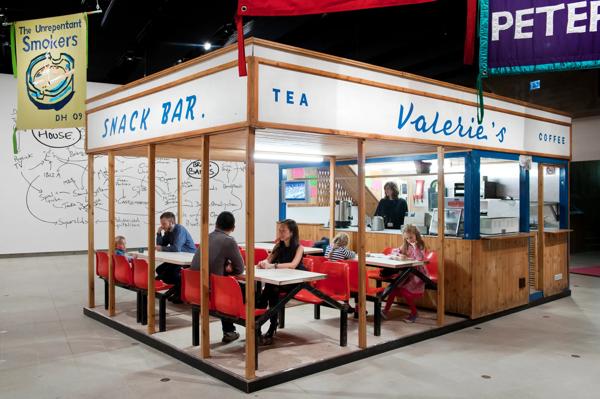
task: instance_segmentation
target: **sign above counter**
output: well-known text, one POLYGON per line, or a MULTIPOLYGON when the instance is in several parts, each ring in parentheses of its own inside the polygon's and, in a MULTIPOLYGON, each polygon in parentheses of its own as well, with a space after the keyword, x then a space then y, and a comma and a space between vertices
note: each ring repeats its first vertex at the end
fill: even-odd
POLYGON ((382 138, 390 137, 401 138, 416 142, 446 144, 471 148, 481 148, 507 152, 565 157, 570 157, 570 123, 564 121, 564 117, 556 120, 512 111, 506 112, 495 106, 487 111, 485 120, 479 125, 476 116, 476 104, 466 101, 390 85, 368 83, 341 76, 337 78, 261 64, 259 68, 259 121, 308 131, 333 130, 363 134, 376 134, 382 138))

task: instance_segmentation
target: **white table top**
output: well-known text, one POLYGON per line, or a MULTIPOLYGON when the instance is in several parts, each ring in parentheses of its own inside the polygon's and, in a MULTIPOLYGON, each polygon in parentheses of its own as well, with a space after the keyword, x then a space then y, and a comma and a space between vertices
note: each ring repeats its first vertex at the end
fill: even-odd
MULTIPOLYGON (((155 260, 156 264, 165 262, 184 266, 191 265, 194 253, 182 252, 177 252, 155 251, 155 260)), ((148 260, 149 256, 148 250, 142 253, 136 252, 130 252, 128 253, 130 256, 137 257, 148 260)))
MULTIPOLYGON (((255 248, 260 249, 264 249, 270 252, 273 248, 275 244, 276 243, 262 242, 256 242, 254 246, 255 248)), ((310 254, 308 255, 316 254, 320 254, 324 252, 321 248, 303 247, 304 251, 304 254, 310 254)), ((240 244, 239 246, 243 248, 245 248, 245 244, 240 244)))
MULTIPOLYGON (((275 285, 286 285, 319 280, 327 278, 326 274, 310 272, 308 271, 293 269, 263 269, 255 268, 255 275, 254 277, 255 281, 259 281, 265 283, 269 283, 275 285)), ((239 276, 239 280, 245 280, 245 273, 239 276)))
POLYGON ((374 256, 366 256, 366 265, 373 266, 398 269, 403 268, 422 265, 426 262, 421 261, 406 259, 408 260, 395 260, 386 255, 380 254, 374 254, 374 256))

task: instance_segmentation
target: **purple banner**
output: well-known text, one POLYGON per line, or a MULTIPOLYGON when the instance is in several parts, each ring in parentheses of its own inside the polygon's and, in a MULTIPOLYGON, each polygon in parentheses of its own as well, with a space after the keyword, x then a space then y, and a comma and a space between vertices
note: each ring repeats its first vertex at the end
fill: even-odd
POLYGON ((481 57, 483 70, 493 73, 513 73, 546 70, 557 70, 600 67, 600 0, 487 0, 483 0, 481 6, 481 42, 482 48, 481 57))

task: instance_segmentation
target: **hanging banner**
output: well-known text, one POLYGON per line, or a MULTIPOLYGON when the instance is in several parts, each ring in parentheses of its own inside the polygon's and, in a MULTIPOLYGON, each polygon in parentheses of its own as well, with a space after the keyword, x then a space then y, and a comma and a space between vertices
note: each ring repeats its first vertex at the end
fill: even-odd
POLYGON ((292 16, 350 11, 374 8, 378 8, 426 3, 436 1, 434 0, 238 0, 238 5, 235 17, 238 45, 238 60, 239 76, 247 76, 245 56, 242 16, 292 16))
POLYGON ((600 68, 600 0, 518 0, 480 0, 480 66, 482 76, 497 74, 511 74, 593 68, 600 68))
POLYGON ((80 127, 85 125, 85 111, 87 68, 87 31, 85 14, 75 14, 64 16, 16 22, 14 26, 18 85, 17 130, 42 128, 46 129, 72 127, 80 127))

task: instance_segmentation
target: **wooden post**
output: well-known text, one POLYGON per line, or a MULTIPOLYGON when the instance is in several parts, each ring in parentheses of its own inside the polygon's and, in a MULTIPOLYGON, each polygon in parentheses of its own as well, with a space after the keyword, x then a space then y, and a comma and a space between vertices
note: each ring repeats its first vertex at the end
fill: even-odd
POLYGON ((537 289, 543 291, 544 289, 544 271, 545 273, 544 264, 544 249, 545 245, 544 234, 544 166, 542 163, 538 163, 538 181, 537 218, 538 224, 537 232, 538 230, 537 243, 538 247, 537 250, 538 274, 537 289))
POLYGON ((183 224, 182 199, 182 186, 181 163, 181 159, 177 157, 177 221, 179 224, 183 224))
POLYGON ((201 265, 200 269, 201 295, 201 354, 202 358, 206 358, 210 357, 210 331, 209 308, 209 284, 210 280, 209 265, 209 245, 208 241, 209 219, 209 199, 210 177, 209 173, 210 169, 210 136, 207 135, 203 137, 201 167, 201 216, 200 247, 201 265))
POLYGON ((245 181, 246 185, 246 235, 245 239, 246 259, 246 314, 248 315, 246 319, 246 362, 245 375, 246 379, 251 379, 255 378, 256 363, 256 328, 254 315, 255 311, 255 293, 254 266, 255 252, 254 248, 255 242, 255 165, 254 157, 255 147, 255 129, 251 126, 248 130, 246 148, 246 177, 245 181))
POLYGON ((147 331, 149 335, 155 333, 155 268, 156 232, 155 209, 155 182, 156 160, 156 148, 154 144, 149 144, 147 149, 148 165, 148 251, 149 255, 148 260, 148 274, 147 307, 147 331))
POLYGON ((114 265, 113 256, 115 252, 115 165, 114 152, 109 150, 108 155, 108 189, 109 195, 108 202, 108 230, 109 274, 109 316, 115 316, 115 290, 114 265))
POLYGON ((365 187, 365 139, 358 139, 357 144, 358 161, 357 159, 358 175, 357 183, 358 185, 358 223, 357 246, 357 250, 359 261, 359 282, 358 303, 359 321, 358 346, 362 349, 367 348, 366 325, 366 265, 365 252, 366 230, 365 202, 366 198, 365 187))
POLYGON ((88 307, 91 308, 95 307, 95 275, 94 266, 95 260, 94 230, 94 154, 88 154, 88 168, 87 172, 88 182, 88 307))
POLYGON ((445 191, 444 168, 444 146, 438 146, 437 149, 438 173, 438 241, 439 245, 438 256, 438 271, 437 294, 437 322, 438 326, 442 326, 444 323, 445 309, 445 279, 444 275, 445 265, 444 257, 445 235, 445 191))
POLYGON ((333 239, 335 235, 335 161, 335 157, 329 157, 329 169, 330 173, 329 178, 329 186, 330 184, 329 197, 330 212, 329 229, 330 243, 333 244, 333 239))

